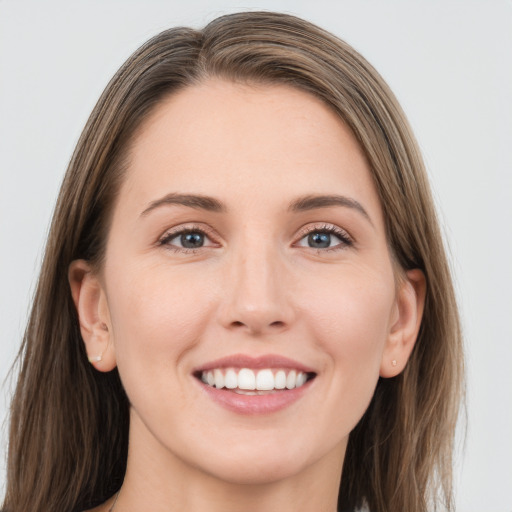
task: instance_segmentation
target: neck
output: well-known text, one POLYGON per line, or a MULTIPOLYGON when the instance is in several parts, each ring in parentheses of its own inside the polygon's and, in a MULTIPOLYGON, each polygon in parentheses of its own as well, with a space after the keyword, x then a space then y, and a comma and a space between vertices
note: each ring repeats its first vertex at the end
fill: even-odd
POLYGON ((114 512, 133 512, 141 510, 152 510, 152 512, 196 511, 223 512, 238 512, 242 510, 252 512, 275 510, 282 512, 309 512, 313 510, 320 512, 335 512, 337 507, 337 498, 346 443, 319 460, 308 465, 296 473, 276 478, 271 475, 257 482, 245 481, 229 481, 208 473, 180 459, 161 446, 134 418, 131 425, 128 462, 125 480, 114 512))

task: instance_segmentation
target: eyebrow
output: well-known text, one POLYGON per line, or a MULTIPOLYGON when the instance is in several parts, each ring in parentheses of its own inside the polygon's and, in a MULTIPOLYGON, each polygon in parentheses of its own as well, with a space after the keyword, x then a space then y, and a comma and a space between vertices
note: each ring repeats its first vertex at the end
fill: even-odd
POLYGON ((357 200, 341 195, 306 195, 295 200, 290 204, 289 211, 299 212, 335 206, 347 207, 355 210, 364 216, 370 223, 373 227, 373 223, 369 215, 363 206, 357 200))
POLYGON ((145 216, 155 209, 163 205, 180 205, 195 209, 200 209, 215 212, 225 212, 226 210, 225 206, 215 198, 206 196, 191 194, 170 193, 161 198, 151 202, 147 208, 141 213, 141 216, 145 216))
MULTIPOLYGON (((289 204, 288 211, 296 212, 300 212, 335 206, 339 206, 354 209, 365 217, 373 227, 373 223, 365 208, 357 200, 341 195, 306 195, 296 199, 289 204)), ((195 209, 200 209, 220 213, 224 213, 228 210, 225 205, 217 199, 209 196, 191 194, 169 193, 162 198, 152 201, 146 209, 140 215, 145 216, 155 209, 164 205, 180 205, 195 209)))

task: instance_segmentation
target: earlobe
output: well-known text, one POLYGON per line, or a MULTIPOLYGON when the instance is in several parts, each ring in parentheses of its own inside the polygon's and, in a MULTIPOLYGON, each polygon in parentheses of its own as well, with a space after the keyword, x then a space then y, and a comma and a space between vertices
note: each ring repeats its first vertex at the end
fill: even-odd
POLYGON ((77 312, 81 331, 89 361, 97 370, 105 372, 111 371, 116 365, 108 305, 105 292, 97 275, 92 269, 89 263, 84 260, 75 260, 69 265, 68 278, 73 299, 77 312))
POLYGON ((395 317, 393 319, 388 338, 381 361, 380 376, 387 378, 396 376, 403 371, 415 344, 419 331, 423 314, 426 290, 426 281, 423 272, 417 268, 406 272, 397 292, 395 317))

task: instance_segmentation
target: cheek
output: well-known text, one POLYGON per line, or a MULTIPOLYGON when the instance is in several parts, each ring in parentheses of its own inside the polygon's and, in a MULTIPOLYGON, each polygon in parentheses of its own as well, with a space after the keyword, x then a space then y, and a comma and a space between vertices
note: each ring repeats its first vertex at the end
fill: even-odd
POLYGON ((213 301, 208 293, 209 287, 192 273, 166 267, 153 266, 133 268, 128 272, 111 272, 109 302, 117 362, 121 372, 125 366, 137 366, 141 371, 178 362, 184 353, 200 341, 200 337, 213 306, 213 301))
POLYGON ((315 297, 309 296, 308 318, 310 327, 315 333, 313 337, 324 353, 328 355, 325 372, 330 385, 331 406, 327 409, 332 415, 331 420, 336 429, 350 431, 364 413, 373 395, 379 376, 382 355, 388 338, 391 314, 394 303, 394 283, 392 273, 383 272, 378 274, 370 273, 364 278, 356 273, 338 280, 343 285, 335 285, 334 281, 324 288, 324 293, 315 297))
POLYGON ((348 266, 338 273, 330 275, 318 276, 304 287, 302 310, 309 316, 309 325, 317 330, 318 339, 325 343, 327 351, 332 354, 334 360, 366 361, 370 353, 379 356, 389 333, 391 315, 395 301, 393 272, 385 268, 377 271, 364 267, 348 266))

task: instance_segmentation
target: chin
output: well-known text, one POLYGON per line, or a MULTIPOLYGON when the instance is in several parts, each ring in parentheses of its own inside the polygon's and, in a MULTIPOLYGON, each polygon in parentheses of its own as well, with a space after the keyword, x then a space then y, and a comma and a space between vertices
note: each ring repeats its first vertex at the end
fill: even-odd
POLYGON ((228 483, 236 485, 263 485, 275 483, 294 477, 301 474, 307 475, 310 469, 327 463, 332 470, 333 463, 340 466, 340 472, 346 444, 346 440, 342 440, 337 446, 315 445, 312 441, 298 436, 290 443, 290 435, 287 441, 282 439, 270 440, 255 435, 251 441, 244 439, 232 444, 227 450, 220 452, 220 448, 214 451, 202 450, 203 460, 196 467, 210 476, 228 483), (207 454, 208 459, 203 458, 207 454))
POLYGON ((282 481, 299 474, 307 468, 307 464, 301 460, 288 460, 284 457, 280 457, 260 455, 251 459, 233 460, 224 461, 214 465, 213 467, 209 465, 205 468, 209 475, 213 477, 234 485, 266 485, 282 481))

